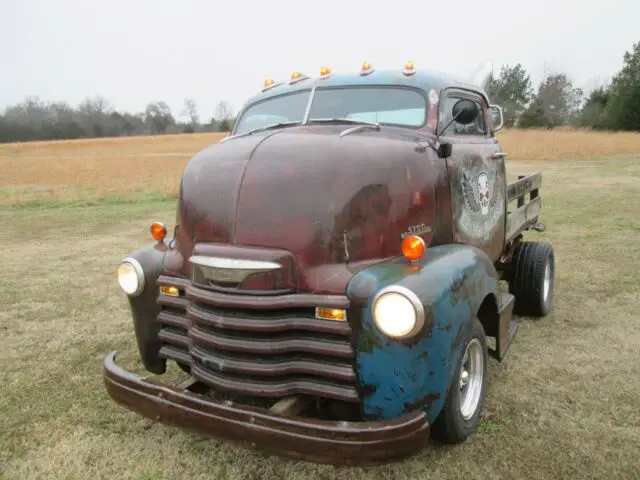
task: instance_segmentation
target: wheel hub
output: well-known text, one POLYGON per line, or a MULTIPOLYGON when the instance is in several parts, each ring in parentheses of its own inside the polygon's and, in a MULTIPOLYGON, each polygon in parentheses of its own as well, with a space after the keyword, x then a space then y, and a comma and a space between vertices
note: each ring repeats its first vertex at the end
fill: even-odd
POLYGON ((467 347, 464 354, 459 377, 460 399, 460 411, 464 419, 467 420, 473 417, 478 407, 481 395, 484 371, 484 360, 482 348, 480 341, 475 337, 467 347))
POLYGON ((551 275, 551 267, 550 263, 547 263, 545 270, 543 284, 543 299, 545 303, 548 301, 550 289, 551 275))

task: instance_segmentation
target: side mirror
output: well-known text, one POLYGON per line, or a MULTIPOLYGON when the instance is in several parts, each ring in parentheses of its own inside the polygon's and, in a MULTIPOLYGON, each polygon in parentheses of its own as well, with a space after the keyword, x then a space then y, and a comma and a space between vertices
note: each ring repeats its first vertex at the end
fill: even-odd
POLYGON ((468 99, 459 99, 454 105, 452 110, 453 116, 456 122, 463 125, 467 125, 473 122, 476 118, 479 110, 475 102, 468 99))
POLYGON ((492 131, 496 132, 502 128, 504 124, 504 120, 502 108, 500 106, 496 105, 489 105, 491 112, 492 127, 492 131), (498 126, 494 126, 496 122, 495 118, 496 114, 499 118, 499 124, 498 126))

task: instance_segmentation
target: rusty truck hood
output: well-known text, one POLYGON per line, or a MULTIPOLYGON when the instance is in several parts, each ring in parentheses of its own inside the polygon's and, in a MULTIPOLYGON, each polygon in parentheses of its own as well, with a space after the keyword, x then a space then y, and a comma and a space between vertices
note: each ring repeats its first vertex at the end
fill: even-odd
POLYGON ((362 266, 400 254, 401 234, 411 226, 432 223, 436 208, 424 209, 420 205, 433 203, 434 183, 427 174, 432 157, 418 148, 415 138, 401 136, 396 130, 364 131, 342 137, 338 135, 349 125, 298 127, 264 132, 226 141, 202 151, 189 162, 184 172, 179 196, 177 245, 186 263, 197 244, 226 244, 230 249, 244 247, 272 248, 290 252, 295 259, 299 291, 342 292, 350 276, 362 266))

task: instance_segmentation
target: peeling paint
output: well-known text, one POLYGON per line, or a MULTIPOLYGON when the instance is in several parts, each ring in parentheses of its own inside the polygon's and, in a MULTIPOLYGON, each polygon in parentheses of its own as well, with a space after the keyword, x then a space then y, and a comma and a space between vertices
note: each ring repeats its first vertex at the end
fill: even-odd
POLYGON ((361 389, 367 389, 367 395, 362 398, 362 412, 368 419, 389 419, 416 408, 424 409, 432 423, 442 408, 461 352, 461 347, 469 326, 469 321, 487 294, 494 293, 498 285, 498 276, 486 255, 473 247, 462 245, 442 245, 428 248, 427 259, 417 271, 407 276, 406 261, 399 258, 376 264, 357 273, 348 285, 347 294, 351 300, 366 307, 357 309, 357 318, 351 320, 362 328, 355 328, 357 345, 356 370, 361 389), (433 324, 421 335, 410 343, 390 340, 376 329, 371 313, 370 302, 374 293, 391 284, 401 285, 415 292, 430 313, 433 324), (452 283, 456 285, 456 294, 451 289, 452 283))
POLYGON ((412 411, 418 409, 422 409, 429 406, 440 399, 440 394, 436 393, 432 393, 414 403, 405 403, 404 407, 406 411, 412 411))
POLYGON ((374 352, 374 348, 380 348, 382 343, 383 338, 381 333, 371 324, 363 325, 357 337, 357 347, 359 351, 370 354, 374 352))

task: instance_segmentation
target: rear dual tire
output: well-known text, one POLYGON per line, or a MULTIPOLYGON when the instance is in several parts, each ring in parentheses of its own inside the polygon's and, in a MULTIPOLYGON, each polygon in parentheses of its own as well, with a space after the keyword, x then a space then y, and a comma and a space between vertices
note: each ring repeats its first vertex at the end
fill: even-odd
POLYGON ((515 298, 514 313, 521 316, 536 317, 545 317, 551 309, 552 304, 555 275, 555 256, 552 246, 546 243, 536 242, 521 242, 514 251, 512 262, 512 276, 509 282, 509 291, 515 298))

